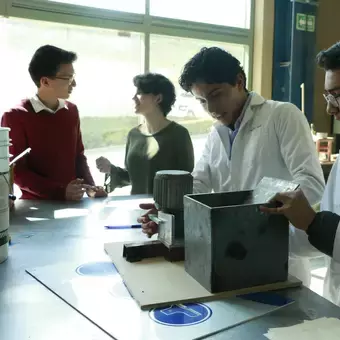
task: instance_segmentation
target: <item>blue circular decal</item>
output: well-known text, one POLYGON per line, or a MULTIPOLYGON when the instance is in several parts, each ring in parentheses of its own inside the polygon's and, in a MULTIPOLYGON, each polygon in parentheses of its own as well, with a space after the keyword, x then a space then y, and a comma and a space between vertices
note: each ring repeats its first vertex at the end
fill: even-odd
POLYGON ((152 320, 163 325, 170 326, 186 326, 195 325, 203 322, 207 320, 211 317, 212 313, 211 309, 207 306, 203 304, 197 303, 191 303, 187 304, 174 304, 169 307, 159 308, 154 309, 150 311, 149 315, 152 320))
POLYGON ((116 275, 117 271, 115 267, 112 262, 91 262, 89 263, 83 264, 76 268, 76 272, 80 275, 85 276, 107 276, 116 275))

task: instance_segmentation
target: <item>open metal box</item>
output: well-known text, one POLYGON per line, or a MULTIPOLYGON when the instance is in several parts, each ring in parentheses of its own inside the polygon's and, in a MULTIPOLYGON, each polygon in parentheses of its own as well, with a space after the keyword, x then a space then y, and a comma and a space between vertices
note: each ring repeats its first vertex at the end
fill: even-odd
POLYGON ((260 212, 259 206, 265 204, 278 192, 296 190, 298 186, 294 183, 265 177, 253 191, 247 191, 188 195, 184 197, 185 268, 188 273, 210 292, 215 293, 273 283, 287 280, 288 274, 289 224, 285 217, 277 215, 268 215, 260 212))

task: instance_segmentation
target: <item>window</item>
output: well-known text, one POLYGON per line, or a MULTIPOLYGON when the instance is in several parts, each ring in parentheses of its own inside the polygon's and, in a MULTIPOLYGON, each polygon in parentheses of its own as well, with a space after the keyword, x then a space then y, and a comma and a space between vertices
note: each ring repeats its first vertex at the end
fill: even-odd
MULTIPOLYGON (((115 165, 124 166, 125 144, 127 134, 130 129, 138 124, 138 119, 134 112, 133 102, 134 88, 131 78, 142 72, 144 50, 143 35, 136 33, 83 27, 17 19, 0 19, 0 51, 1 55, 0 74, 5 81, 0 82, 1 99, 0 106, 1 112, 19 103, 21 99, 34 95, 35 87, 28 74, 28 64, 35 50, 40 46, 51 42, 56 46, 77 52, 78 60, 75 64, 77 86, 69 100, 77 104, 80 114, 83 139, 91 170, 98 184, 103 183, 103 175, 98 172, 95 165, 95 159, 100 156, 108 157, 115 165)), ((125 188, 125 192, 129 194, 129 189, 125 188)))
POLYGON ((150 0, 151 15, 175 19, 186 20, 211 24, 243 28, 250 28, 251 0, 212 0, 208 1, 186 0, 174 0, 170 1, 158 0, 150 0))
MULTIPOLYGON (((179 122, 188 128, 192 136, 197 160, 205 143, 205 138, 212 124, 212 119, 192 96, 179 88, 178 80, 182 67, 202 46, 219 46, 226 49, 241 61, 247 75, 249 51, 253 33, 250 29, 251 5, 252 0, 212 0, 208 2, 189 0, 182 1, 171 0, 0 0, 0 21, 0 52, 1 56, 0 71, 1 76, 0 89, 1 93, 0 114, 17 103, 23 98, 34 94, 35 87, 28 74, 28 64, 35 50, 42 45, 49 43, 78 53, 78 60, 75 65, 77 86, 70 100, 77 104, 80 113, 83 138, 90 168, 97 184, 102 184, 104 176, 97 171, 94 160, 100 156, 108 157, 114 165, 124 166, 126 136, 129 130, 138 124, 139 120, 134 113, 133 101, 134 89, 132 79, 136 74, 144 72, 144 65, 149 66, 149 71, 162 73, 170 78, 176 86, 177 99, 169 118, 179 122), (217 39, 229 41, 234 43, 207 41, 202 39, 217 39), (146 45, 149 50, 145 51, 144 42, 145 36, 150 38, 146 45)), ((129 194, 130 188, 116 190, 114 194, 129 194)))
POLYGON ((201 40, 189 39, 184 38, 155 35, 151 35, 150 40, 150 67, 151 71, 160 73, 168 77, 174 84, 176 88, 177 100, 169 116, 169 118, 178 122, 186 127, 190 131, 195 149, 195 159, 197 161, 202 152, 207 134, 212 126, 212 119, 203 109, 200 103, 191 95, 182 90, 178 83, 178 79, 182 69, 186 62, 203 47, 208 47, 217 46, 225 49, 238 58, 245 67, 246 74, 247 74, 248 58, 248 49, 243 45, 220 43, 222 42, 209 42, 201 40), (169 51, 176 51, 170 58, 169 57, 169 51))
POLYGON ((53 2, 70 4, 96 8, 113 10, 127 12, 136 13, 140 14, 145 12, 145 0, 125 0, 127 1, 119 0, 48 0, 49 2, 53 2))

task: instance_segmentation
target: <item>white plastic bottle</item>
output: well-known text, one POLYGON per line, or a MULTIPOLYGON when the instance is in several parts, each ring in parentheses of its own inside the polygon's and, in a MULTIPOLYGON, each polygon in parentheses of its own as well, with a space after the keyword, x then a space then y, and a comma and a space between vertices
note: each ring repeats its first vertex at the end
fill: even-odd
POLYGON ((0 128, 0 263, 4 262, 8 257, 8 251, 9 243, 8 245, 9 236, 8 238, 9 220, 9 206, 8 202, 9 192, 9 157, 10 159, 9 150, 9 133, 10 129, 6 128, 0 128))

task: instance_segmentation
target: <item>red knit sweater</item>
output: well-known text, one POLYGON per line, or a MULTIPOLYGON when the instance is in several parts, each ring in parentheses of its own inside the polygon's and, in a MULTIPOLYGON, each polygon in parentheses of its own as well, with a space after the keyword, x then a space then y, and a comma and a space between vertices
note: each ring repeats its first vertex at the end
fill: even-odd
POLYGON ((10 135, 12 146, 10 146, 10 153, 15 157, 27 148, 31 147, 31 152, 19 161, 14 168, 14 182, 18 185, 22 192, 22 199, 52 199, 61 200, 65 199, 65 190, 69 182, 77 178, 82 178, 86 184, 94 185, 93 179, 89 170, 84 152, 84 148, 81 135, 79 115, 77 106, 67 101, 67 108, 63 108, 52 114, 46 111, 35 112, 29 100, 24 100, 21 104, 3 115, 1 122, 1 126, 11 128, 10 135))

